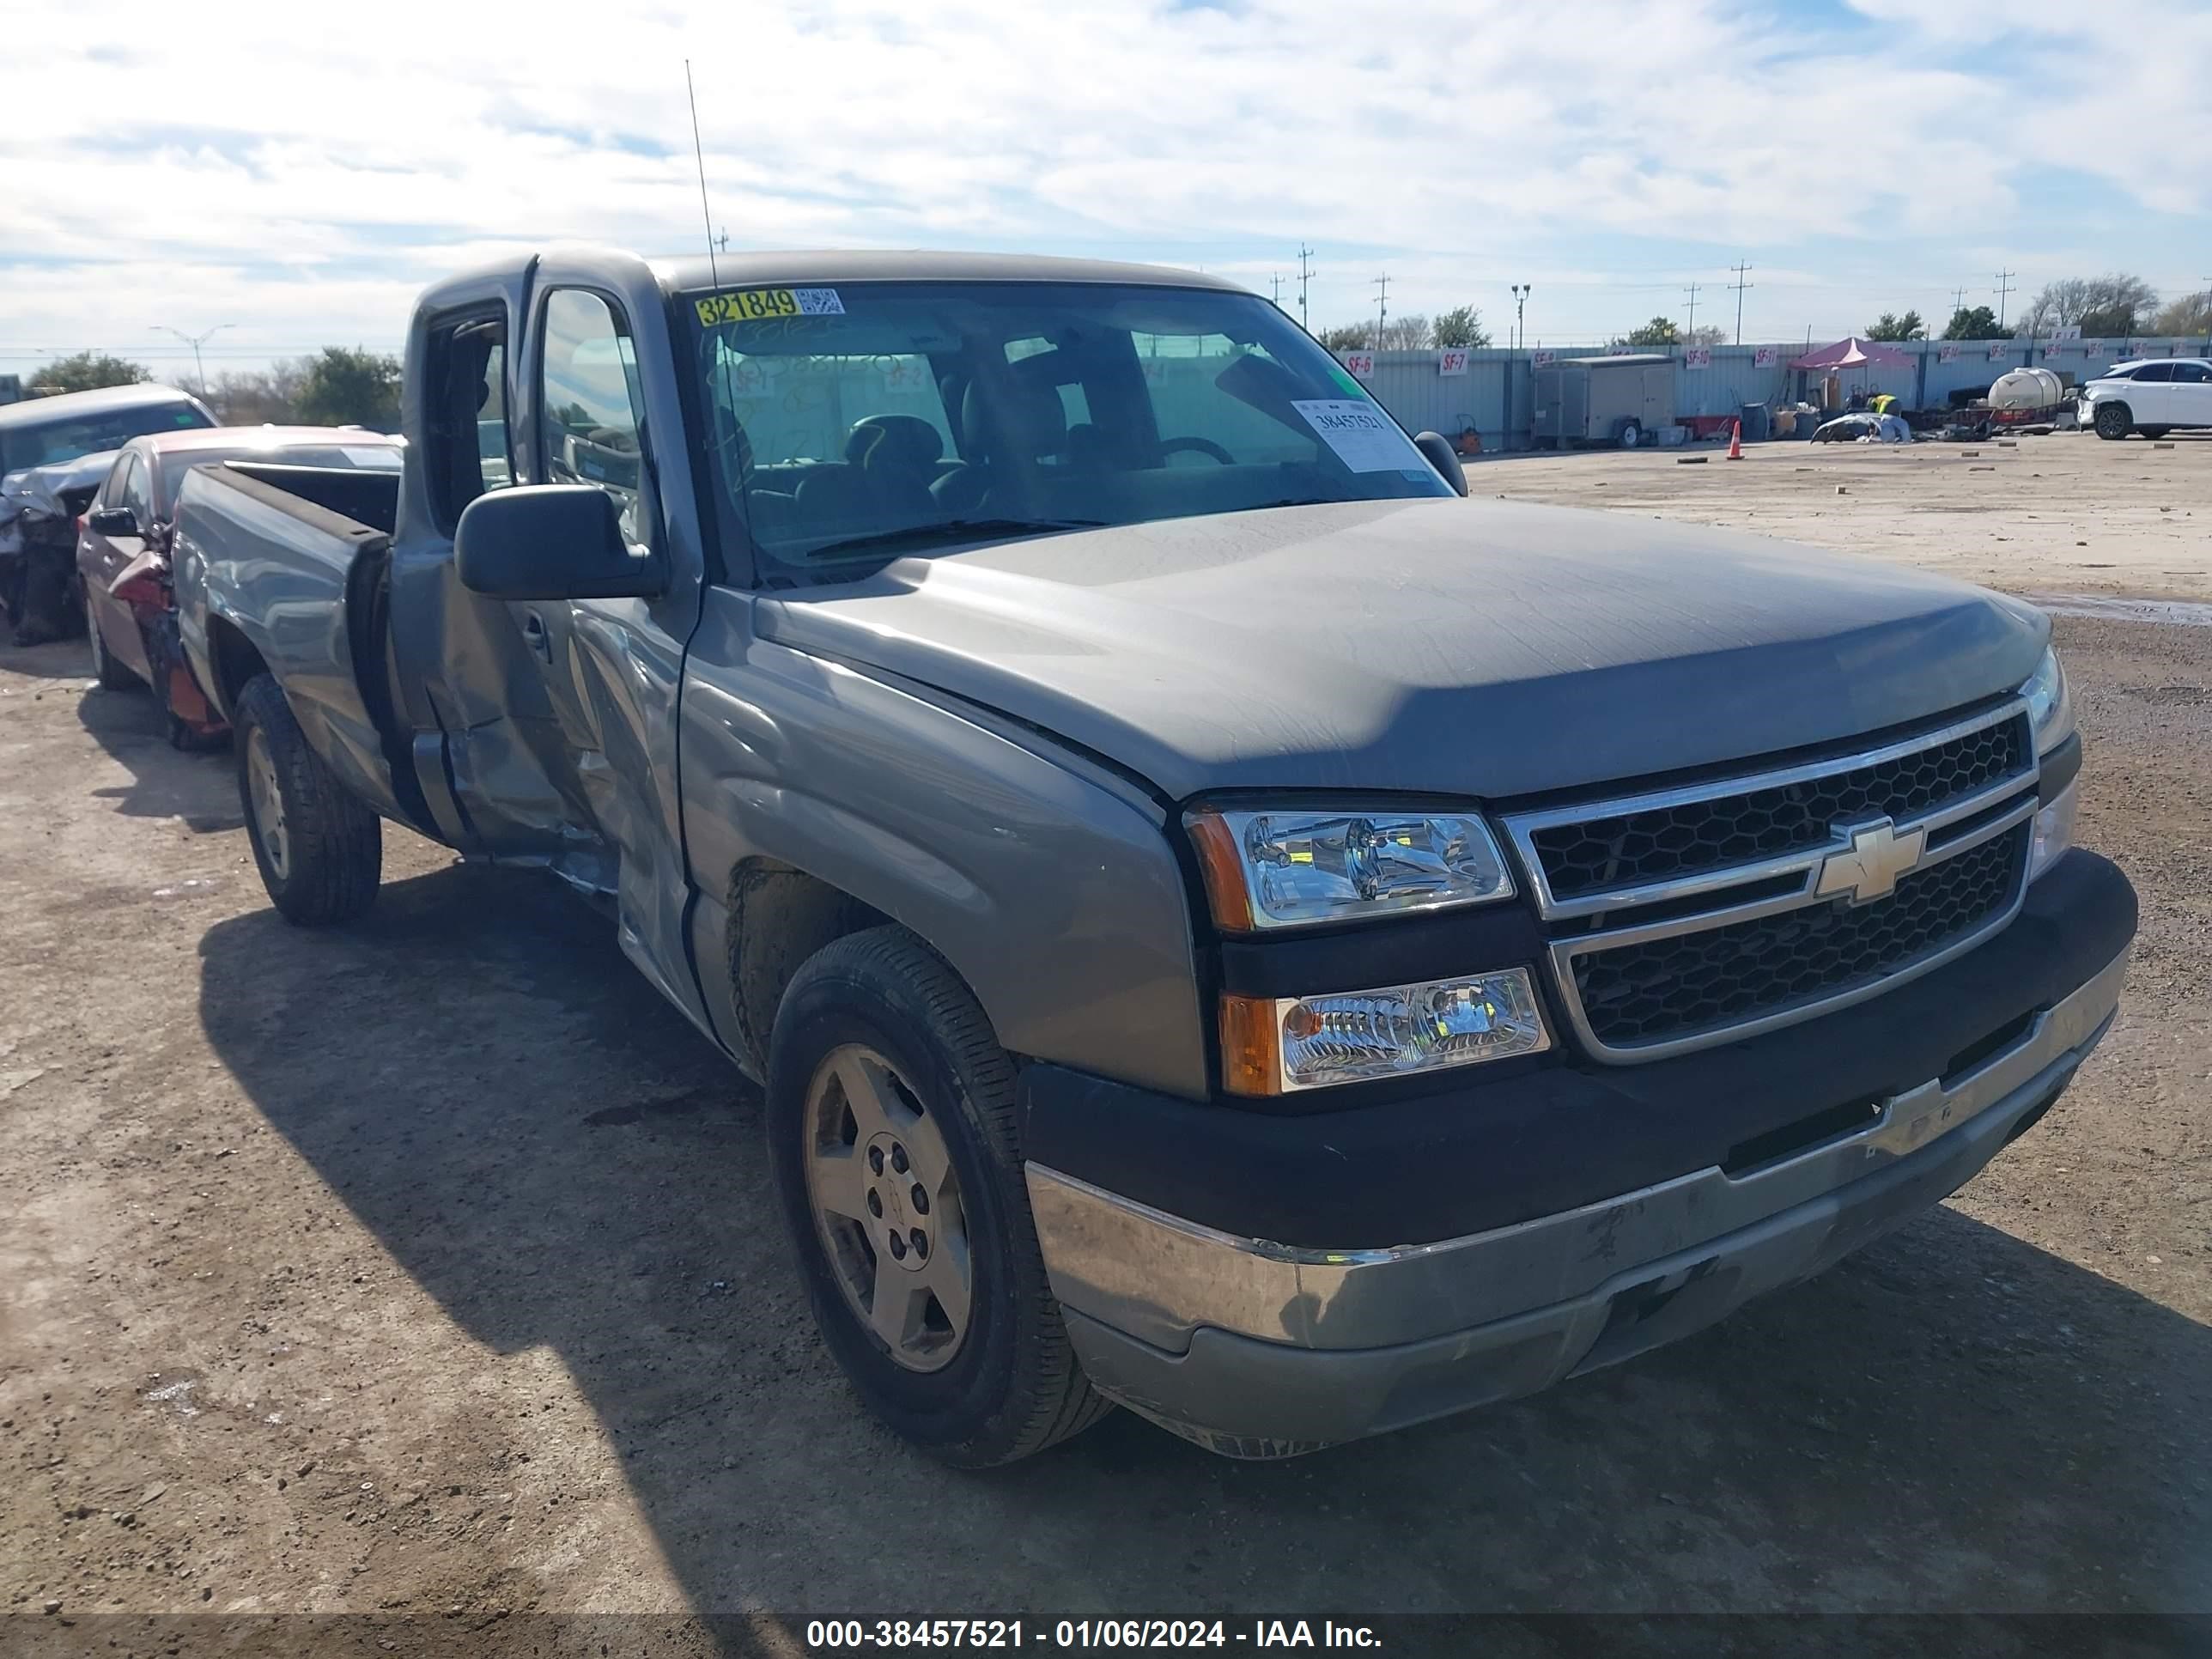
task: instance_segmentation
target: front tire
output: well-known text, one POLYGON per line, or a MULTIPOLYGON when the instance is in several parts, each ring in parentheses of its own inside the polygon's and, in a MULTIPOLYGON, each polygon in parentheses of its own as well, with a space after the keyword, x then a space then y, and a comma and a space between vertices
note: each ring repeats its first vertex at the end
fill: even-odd
POLYGON ((241 800, 257 865, 272 902, 287 920, 301 926, 328 925, 353 920, 373 903, 380 876, 380 819, 343 786, 306 740, 277 682, 264 672, 248 681, 238 697, 234 728, 241 800))
POLYGON ((114 659, 106 645, 88 592, 85 599, 85 617, 90 653, 96 682, 102 690, 125 690, 137 688, 140 684, 136 675, 120 662, 114 659))
POLYGON ((2131 413, 2124 404, 2108 402, 2098 404, 2094 416, 2094 428, 2100 439, 2106 441, 2118 441, 2125 439, 2132 429, 2131 413))
POLYGON ((816 1322, 825 1343, 871 1412, 901 1436, 945 1463, 971 1468, 1010 1463, 1080 1431, 1111 1409, 1083 1377, 1049 1289, 1030 1214, 1018 1141, 1014 1069, 971 992, 933 951, 902 928, 884 926, 839 939, 803 963, 782 998, 771 1036, 766 1114, 770 1161, 816 1322))

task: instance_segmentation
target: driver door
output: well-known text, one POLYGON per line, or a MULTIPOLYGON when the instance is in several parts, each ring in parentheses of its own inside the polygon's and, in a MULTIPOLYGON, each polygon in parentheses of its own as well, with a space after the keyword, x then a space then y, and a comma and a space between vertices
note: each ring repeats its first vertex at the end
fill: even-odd
POLYGON ((668 590, 654 598, 519 603, 523 626, 574 761, 574 781, 593 830, 612 851, 621 945, 634 963, 704 1025, 705 1018, 687 945, 690 888, 681 837, 677 764, 678 708, 685 647, 699 617, 702 587, 698 551, 671 527, 688 476, 680 471, 683 409, 670 376, 675 359, 664 306, 638 294, 621 272, 585 259, 547 262, 533 305, 529 404, 533 415, 535 481, 592 485, 613 497, 624 538, 662 555, 672 574, 668 590))

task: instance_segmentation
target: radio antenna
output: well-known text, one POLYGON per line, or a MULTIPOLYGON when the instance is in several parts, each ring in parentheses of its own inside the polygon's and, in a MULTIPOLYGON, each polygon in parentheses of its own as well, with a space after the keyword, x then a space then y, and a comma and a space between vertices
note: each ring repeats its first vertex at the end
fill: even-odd
POLYGON ((709 207, 696 99, 690 62, 688 58, 684 59, 687 90, 695 142, 695 159, 697 167, 710 271, 710 282, 719 289, 719 275, 716 267, 714 228, 709 207))

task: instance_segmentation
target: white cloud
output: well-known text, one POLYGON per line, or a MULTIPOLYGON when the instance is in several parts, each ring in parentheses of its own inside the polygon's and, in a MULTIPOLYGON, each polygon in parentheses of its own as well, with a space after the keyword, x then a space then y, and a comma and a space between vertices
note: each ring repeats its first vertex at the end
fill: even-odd
MULTIPOLYGON (((0 356, 29 344, 128 344, 154 322, 240 321, 226 352, 343 339, 396 343, 413 289, 489 250, 578 236, 678 251, 701 239, 682 61, 694 62, 715 220, 743 243, 1075 246, 1249 270, 1259 287, 1302 238, 1339 249, 1316 289, 1316 319, 1359 313, 1383 264, 1406 310, 1474 299, 1501 315, 1505 276, 1537 279, 1570 332, 1678 307, 1668 282, 1739 246, 1764 265, 1799 263, 1849 316, 1902 278, 1931 290, 1999 257, 2037 279, 2034 211, 2052 178, 2098 180, 2113 207, 2201 216, 2212 192, 2212 12, 2183 3, 2018 0, 1995 22, 1909 0, 1853 0, 1861 21, 1815 30, 1795 6, 1408 0, 1385 11, 1309 0, 1182 10, 1117 3, 674 5, 643 16, 557 3, 524 9, 399 1, 318 14, 248 0, 208 22, 161 0, 94 5, 40 44, 38 72, 11 75, 0 208, 0 356), (1881 249, 1911 238, 1940 269, 1885 273, 1881 249), (1838 248, 1855 275, 1815 265, 1813 246, 1838 248)), ((1783 298, 1781 280, 1762 274, 1759 307, 1783 298)))

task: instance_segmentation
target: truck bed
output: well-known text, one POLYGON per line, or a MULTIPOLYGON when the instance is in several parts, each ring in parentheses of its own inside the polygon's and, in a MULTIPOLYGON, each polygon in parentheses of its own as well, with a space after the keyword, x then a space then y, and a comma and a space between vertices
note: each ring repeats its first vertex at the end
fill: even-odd
POLYGON ((398 510, 400 476, 398 472, 231 461, 191 470, 178 496, 173 562, 180 638, 198 681, 228 718, 244 678, 264 668, 276 678, 309 740, 363 799, 404 822, 414 817, 393 797, 391 744, 398 741, 386 611, 387 560, 398 510))

